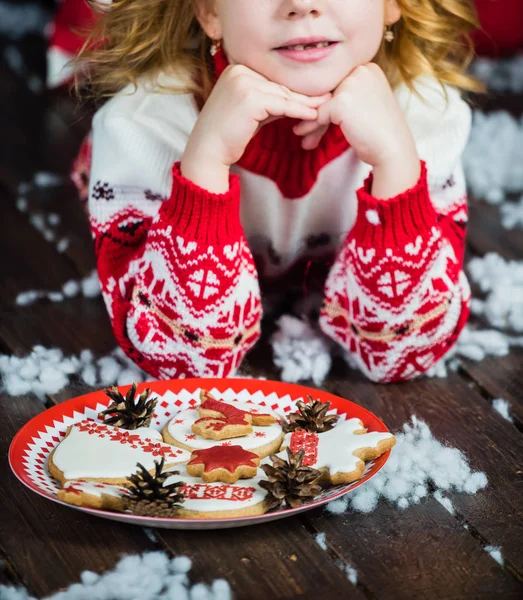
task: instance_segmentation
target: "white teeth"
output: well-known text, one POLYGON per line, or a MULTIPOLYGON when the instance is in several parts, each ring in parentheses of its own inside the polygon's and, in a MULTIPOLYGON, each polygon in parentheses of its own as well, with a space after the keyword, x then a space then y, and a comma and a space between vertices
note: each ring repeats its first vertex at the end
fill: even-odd
POLYGON ((317 48, 321 48, 329 46, 329 42, 319 42, 315 44, 311 44, 303 45, 304 44, 291 46, 285 47, 288 49, 302 51, 300 50, 305 50, 305 49, 307 45, 307 49, 313 47, 317 48))

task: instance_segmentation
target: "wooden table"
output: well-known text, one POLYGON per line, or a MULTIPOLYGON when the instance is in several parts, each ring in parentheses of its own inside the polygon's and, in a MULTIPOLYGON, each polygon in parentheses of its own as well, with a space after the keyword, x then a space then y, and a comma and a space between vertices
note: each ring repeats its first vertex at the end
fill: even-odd
MULTIPOLYGON (((228 580, 237 598, 261 599, 276 598, 443 598, 523 598, 523 496, 522 492, 523 352, 514 350, 508 357, 467 364, 445 379, 422 380, 400 385, 374 385, 338 362, 323 387, 373 410, 394 432, 414 413, 427 422, 436 438, 464 451, 474 470, 486 471, 490 485, 476 495, 449 494, 457 513, 452 515, 432 497, 403 511, 382 501, 373 513, 328 514, 321 509, 271 524, 213 532, 155 530, 152 535, 141 528, 98 519, 47 501, 22 486, 11 473, 7 461, 8 446, 16 431, 31 418, 54 404, 90 390, 78 381, 43 403, 33 396, 0 397, 0 459, 4 481, 0 487, 0 583, 25 584, 34 595, 43 596, 77 581, 82 570, 105 571, 113 568, 121 556, 160 548, 172 555, 187 555, 193 560, 192 580, 209 582, 221 576, 228 580), (492 409, 492 399, 502 396, 512 404, 513 425, 492 409), (488 545, 499 546, 506 562, 501 567, 483 548, 488 545), (358 574, 357 585, 350 582, 343 570, 349 564, 358 574), (318 532, 326 533, 327 552, 314 539, 318 532)), ((18 184, 31 180, 37 170, 66 175, 90 120, 64 95, 35 96, 26 89, 25 82, 0 65, 0 206, 0 353, 26 356, 35 344, 61 348, 67 356, 88 348, 98 355, 110 352, 116 345, 102 300, 79 298, 60 303, 41 302, 25 308, 14 304, 17 293, 32 289, 60 289, 64 282, 87 275, 95 266, 88 226, 72 187, 66 180, 58 187, 27 192, 31 210, 54 211, 62 216, 61 232, 72 240, 69 249, 61 254, 30 224, 28 214, 16 209, 18 184)), ((508 258, 523 257, 522 231, 507 232, 500 227, 497 209, 480 202, 471 202, 470 256, 493 250, 508 258)), ((261 342, 248 358, 249 373, 277 378, 266 342, 261 342)), ((489 99, 490 108, 509 105, 517 112, 523 104, 520 98, 489 99)))

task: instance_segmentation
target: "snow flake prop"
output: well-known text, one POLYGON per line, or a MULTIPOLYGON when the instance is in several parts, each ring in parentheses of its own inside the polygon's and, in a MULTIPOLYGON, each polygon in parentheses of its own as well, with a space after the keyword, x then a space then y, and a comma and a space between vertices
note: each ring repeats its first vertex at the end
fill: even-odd
POLYGON ((65 283, 60 291, 54 291, 32 290, 18 294, 16 301, 16 305, 26 306, 30 305, 39 300, 49 300, 53 302, 60 302, 67 298, 73 298, 81 295, 86 298, 94 298, 101 295, 101 290, 97 271, 93 270, 88 276, 78 281, 74 280, 70 280, 65 283))
POLYGON ((113 385, 128 385, 134 382, 149 381, 155 379, 141 370, 118 348, 106 356, 96 359, 90 350, 83 350, 78 357, 74 355, 66 357, 59 348, 46 348, 39 345, 34 347, 31 353, 25 357, 19 357, 0 354, 0 390, 12 396, 18 396, 33 393, 43 400, 46 394, 55 394, 69 384, 71 377, 75 376, 89 386, 98 387, 113 385))
POLYGON ((501 204, 505 199, 507 193, 523 193, 523 117, 518 120, 505 111, 498 111, 485 114, 479 111, 473 111, 473 123, 468 143, 463 156, 463 164, 468 185, 474 197, 483 199, 492 204, 501 204))
MULTIPOLYGON (((114 570, 101 575, 91 571, 84 571, 80 578, 82 582, 73 584, 67 589, 57 592, 45 600, 82 600, 87 598, 101 600, 134 600, 138 598, 142 600, 198 599, 203 600, 231 600, 232 596, 228 582, 222 579, 217 579, 210 585, 199 583, 191 586, 188 575, 192 565, 191 560, 185 556, 180 556, 170 559, 165 552, 160 551, 124 557, 117 565, 114 570)), ((0 585, 0 599, 5 600, 37 600, 24 589, 0 585)))
POLYGON ((330 343, 325 336, 311 327, 307 322, 290 315, 282 315, 278 321, 279 330, 272 336, 271 343, 273 348, 275 365, 282 369, 281 376, 283 381, 294 383, 306 380, 312 380, 316 385, 320 386, 330 370, 332 361, 330 351, 330 343))
POLYGON ((474 299, 471 305, 471 310, 475 314, 484 316, 492 326, 517 332, 523 332, 523 261, 506 261, 496 253, 489 253, 482 258, 473 258, 468 264, 468 270, 472 279, 488 297, 484 300, 474 299))
POLYGON ((470 67, 471 74, 482 80, 491 90, 504 91, 514 93, 523 92, 523 53, 513 57, 505 59, 495 59, 484 57, 479 57, 474 60, 470 67))
POLYGON ((396 433, 396 446, 392 448, 390 457, 380 472, 363 486, 355 490, 343 497, 328 504, 327 511, 337 514, 342 513, 349 509, 362 512, 372 512, 377 506, 380 499, 388 500, 402 510, 413 504, 417 504, 435 488, 435 492, 439 492, 437 498, 441 503, 443 499, 442 492, 452 491, 473 494, 487 485, 486 473, 472 471, 465 456, 460 450, 445 445, 435 439, 426 423, 413 415, 411 421, 403 425, 402 432, 396 433))

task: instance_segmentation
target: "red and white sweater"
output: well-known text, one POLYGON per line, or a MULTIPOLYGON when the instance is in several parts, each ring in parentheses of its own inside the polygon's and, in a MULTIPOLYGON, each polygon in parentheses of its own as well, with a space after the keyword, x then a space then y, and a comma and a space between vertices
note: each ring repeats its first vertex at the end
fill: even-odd
MULTIPOLYGON (((139 366, 158 378, 232 375, 260 335, 262 311, 260 284, 284 294, 294 281, 302 282, 312 261, 325 265, 321 285, 323 296, 319 327, 346 350, 354 363, 373 381, 397 381, 415 377, 430 368, 453 345, 468 316, 470 292, 462 267, 467 214, 465 181, 460 158, 470 133, 471 111, 456 89, 447 86, 448 103, 438 83, 432 77, 421 77, 415 82, 423 100, 402 84, 394 91, 413 134, 423 169, 417 185, 393 198, 379 199, 371 196, 372 168, 359 160, 338 126, 331 126, 316 150, 302 150, 300 138, 291 132, 296 120, 281 119, 264 126, 249 144, 241 160, 231 168, 229 192, 213 194, 181 176, 180 161, 199 112, 193 95, 160 92, 155 85, 176 84, 176 77, 162 73, 155 81, 142 79, 136 92, 126 88, 98 111, 93 123, 88 207, 103 294, 119 345, 139 366)), ((222 73, 228 62, 222 50, 215 57, 216 77, 222 73)))

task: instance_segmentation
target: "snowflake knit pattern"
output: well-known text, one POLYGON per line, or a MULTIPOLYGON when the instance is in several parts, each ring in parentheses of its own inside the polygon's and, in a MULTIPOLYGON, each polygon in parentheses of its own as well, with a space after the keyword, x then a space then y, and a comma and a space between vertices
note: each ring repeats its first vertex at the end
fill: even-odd
MULTIPOLYGON (((259 337, 262 313, 260 284, 269 283, 284 292, 301 284, 312 259, 327 265, 318 283, 323 297, 318 323, 324 332, 344 348, 351 360, 373 381, 398 381, 421 375, 441 358, 455 342, 468 317, 470 290, 462 271, 463 249, 467 219, 466 192, 461 157, 470 130, 471 112, 455 88, 447 87, 448 103, 434 79, 422 76, 417 82, 424 101, 401 85, 394 91, 413 134, 422 165, 418 183, 394 198, 379 199, 372 196, 372 168, 359 160, 338 127, 332 124, 315 150, 302 150, 299 137, 291 132, 296 120, 278 119, 260 129, 237 164, 231 168, 228 192, 215 195, 183 177, 180 170, 181 158, 198 114, 193 95, 158 93, 149 81, 141 82, 133 95, 124 90, 95 114, 92 133, 79 157, 77 180, 85 181, 89 172, 88 208, 102 290, 117 340, 127 355, 149 374, 161 378, 231 376, 259 337)), ((223 49, 215 56, 215 74, 218 78, 228 64, 223 49)), ((163 86, 175 83, 171 75, 159 74, 157 82, 163 86)))

